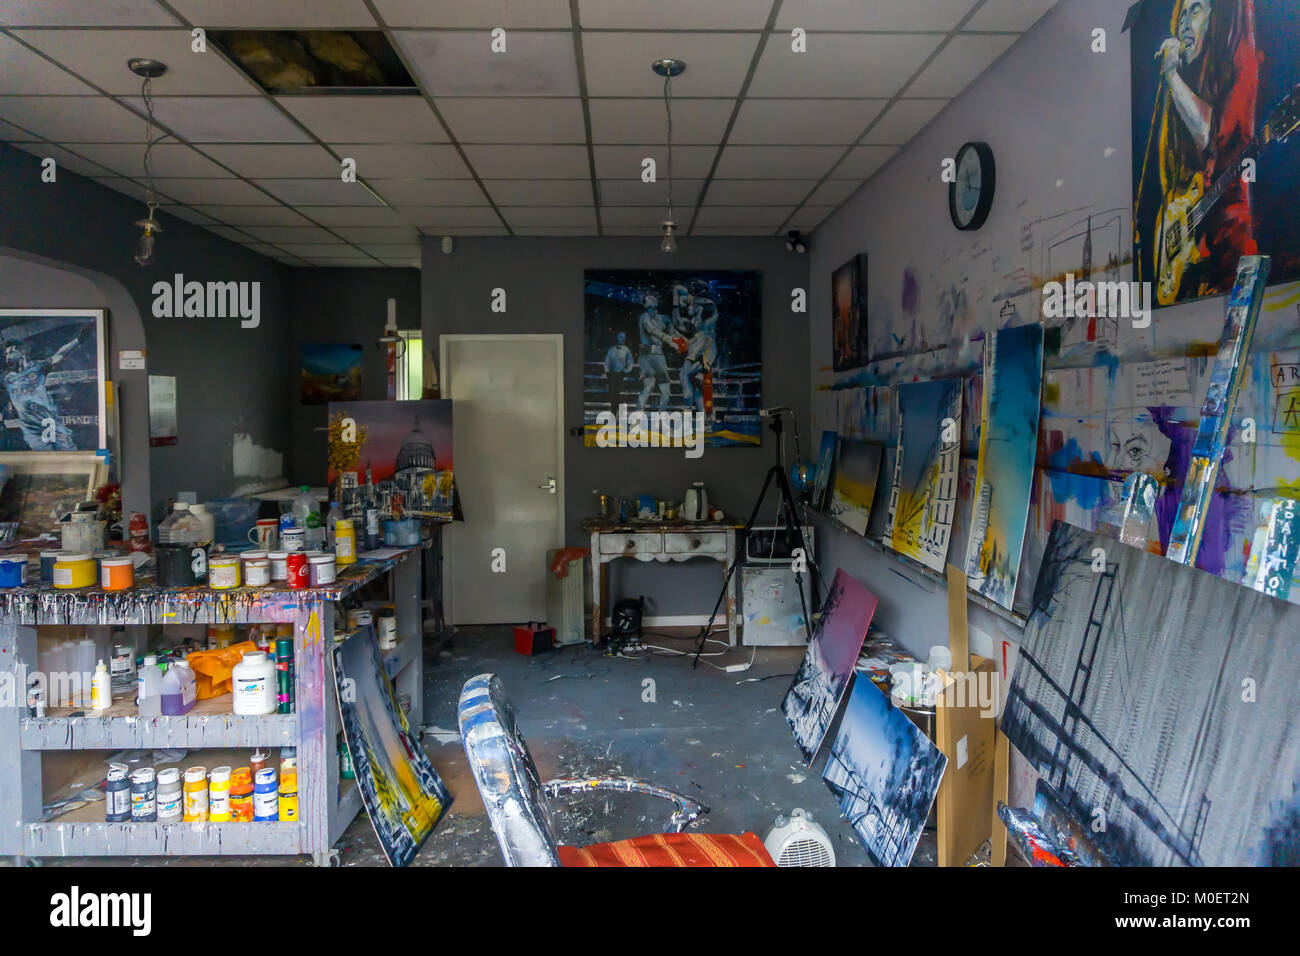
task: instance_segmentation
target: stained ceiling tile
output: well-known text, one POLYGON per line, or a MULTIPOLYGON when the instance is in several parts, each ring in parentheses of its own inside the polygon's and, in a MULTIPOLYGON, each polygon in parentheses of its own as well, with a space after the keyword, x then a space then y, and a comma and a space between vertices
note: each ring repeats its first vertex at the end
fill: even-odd
POLYGON ((493 52, 489 31, 479 33, 423 31, 395 31, 394 40, 409 70, 422 84, 424 91, 433 96, 495 96, 500 97, 577 96, 579 92, 576 60, 571 33, 514 31, 507 35, 506 53, 493 52))
POLYGON ((91 3, 86 0, 6 0, 0 7, 0 26, 68 26, 85 27, 108 26, 177 26, 177 21, 153 0, 103 0, 91 3))
POLYGON ((578 0, 582 29, 683 30, 760 30, 765 27, 772 5, 771 0, 657 0, 651 4, 640 0, 578 0))
POLYGON ((664 80, 651 70, 651 63, 660 58, 670 56, 686 61, 686 71, 671 81, 674 97, 736 97, 739 93, 760 37, 758 33, 605 33, 583 32, 583 52, 588 91, 591 96, 662 97, 664 80))
POLYGON ((210 29, 313 29, 320 30, 343 29, 376 29, 376 21, 367 9, 364 0, 311 0, 307 4, 300 0, 169 0, 171 6, 193 24, 210 29))
POLYGON ((571 25, 568 0, 474 0, 468 3, 463 0, 374 0, 376 9, 390 28, 414 27, 471 28, 555 28, 568 29, 571 25))

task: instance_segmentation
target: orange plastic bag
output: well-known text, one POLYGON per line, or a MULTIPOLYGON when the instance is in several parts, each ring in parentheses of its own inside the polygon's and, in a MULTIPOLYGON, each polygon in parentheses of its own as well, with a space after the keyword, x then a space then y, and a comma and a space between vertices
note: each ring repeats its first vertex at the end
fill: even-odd
POLYGON ((260 650, 254 642, 247 641, 220 649, 200 651, 189 654, 187 660, 196 677, 196 698, 201 701, 231 693, 233 686, 232 673, 233 667, 239 663, 245 652, 260 650))

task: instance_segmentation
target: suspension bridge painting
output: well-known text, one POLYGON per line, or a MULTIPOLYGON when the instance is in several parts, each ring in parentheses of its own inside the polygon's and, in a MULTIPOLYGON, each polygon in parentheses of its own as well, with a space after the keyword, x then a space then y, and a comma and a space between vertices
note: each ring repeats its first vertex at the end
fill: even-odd
POLYGON ((1300 659, 1295 642, 1300 630, 1300 607, 1058 521, 1053 527, 1035 587, 1032 608, 1002 721, 1003 732, 1036 768, 1063 806, 1088 828, 1098 850, 1112 865, 1300 865, 1300 728, 1293 719, 1300 707, 1300 659))
POLYGON ((791 728, 806 765, 811 766, 847 688, 878 601, 866 587, 842 570, 838 570, 801 664, 782 702, 782 711, 791 728))
POLYGON ((872 681, 856 679, 822 777, 839 803, 840 810, 876 866, 908 866, 946 770, 947 758, 901 710, 897 709, 872 681))

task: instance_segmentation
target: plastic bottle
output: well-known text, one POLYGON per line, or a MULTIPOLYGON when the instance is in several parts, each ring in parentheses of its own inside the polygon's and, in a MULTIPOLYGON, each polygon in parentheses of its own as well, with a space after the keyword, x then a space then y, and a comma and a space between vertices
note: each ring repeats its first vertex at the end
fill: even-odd
POLYGON ((179 716, 187 713, 193 708, 196 698, 195 675, 186 661, 175 661, 162 677, 161 686, 161 713, 166 716, 179 716))
POLYGON ((112 705, 112 684, 110 675, 104 662, 101 658, 96 666, 92 682, 92 710, 97 713, 101 713, 112 705))
POLYGON ((189 503, 179 501, 174 503, 172 513, 158 525, 158 544, 191 544, 198 542, 202 526, 197 516, 191 514, 189 503))
POLYGON ((334 550, 336 541, 336 529, 337 521, 344 517, 338 502, 331 500, 329 510, 326 521, 326 550, 334 550))
POLYGON ((197 503, 190 506, 189 510, 191 514, 198 518, 201 526, 199 543, 210 548, 215 538, 215 515, 208 511, 204 504, 197 503))
POLYGON ((247 651, 232 671, 233 713, 243 715, 263 715, 274 713, 277 707, 275 666, 262 651, 247 651))
POLYGON ((154 655, 147 655, 144 659, 144 664, 139 670, 137 680, 137 702, 139 717, 156 716, 161 714, 161 688, 163 676, 154 655))

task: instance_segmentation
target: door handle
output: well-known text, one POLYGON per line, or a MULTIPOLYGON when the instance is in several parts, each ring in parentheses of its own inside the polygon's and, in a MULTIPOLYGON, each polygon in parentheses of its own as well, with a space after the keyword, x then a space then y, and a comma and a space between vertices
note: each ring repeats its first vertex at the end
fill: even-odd
POLYGON ((551 476, 547 476, 544 482, 536 487, 540 489, 546 490, 551 494, 557 494, 557 486, 555 477, 551 476))

